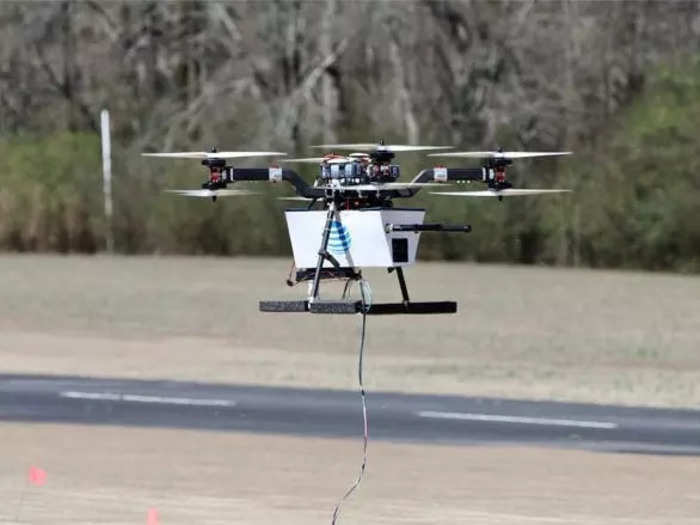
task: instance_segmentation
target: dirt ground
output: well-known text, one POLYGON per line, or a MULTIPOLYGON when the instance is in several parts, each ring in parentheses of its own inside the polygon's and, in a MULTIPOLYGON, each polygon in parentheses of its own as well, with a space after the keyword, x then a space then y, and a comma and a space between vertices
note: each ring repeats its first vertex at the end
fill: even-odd
MULTIPOLYGON (((57 525, 81 523, 120 524, 145 524, 149 508, 157 508, 161 524, 194 524, 297 525, 328 524, 334 503, 356 475, 361 450, 359 440, 305 438, 155 429, 6 424, 0 425, 3 459, 0 471, 0 524, 24 523, 57 525), (25 486, 27 465, 41 466, 48 474, 43 487, 25 486)), ((370 442, 368 476, 343 509, 339 524, 528 524, 700 524, 700 458, 624 455, 514 447, 455 447, 370 442)))
MULTIPOLYGON (((459 314, 442 316, 390 316, 369 318, 365 378, 372 389, 666 406, 700 407, 700 278, 694 276, 465 264, 421 263, 407 270, 408 285, 415 300, 459 300, 459 314)), ((198 381, 354 388, 360 317, 259 313, 258 299, 303 297, 305 287, 290 289, 283 282, 289 269, 288 260, 245 258, 0 256, 0 372, 185 379, 198 381)), ((397 299, 399 290, 394 277, 379 271, 368 271, 375 301, 397 299)))

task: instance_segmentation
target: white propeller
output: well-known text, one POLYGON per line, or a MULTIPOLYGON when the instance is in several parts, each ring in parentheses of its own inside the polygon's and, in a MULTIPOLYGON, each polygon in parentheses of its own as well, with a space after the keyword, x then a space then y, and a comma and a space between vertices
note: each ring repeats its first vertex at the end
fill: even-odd
POLYGON ((431 194, 438 195, 473 197, 495 197, 518 196, 557 193, 566 193, 572 191, 568 189, 514 189, 490 190, 476 191, 446 192, 431 192, 431 194))
POLYGON ((430 154, 428 156, 435 157, 439 156, 444 157, 473 158, 486 159, 484 158, 503 159, 513 159, 539 157, 554 156, 569 155, 573 152, 538 152, 508 151, 502 152, 496 151, 466 151, 462 152, 454 152, 430 154))
POLYGON ((216 158, 225 159, 251 157, 274 156, 285 156, 287 153, 266 151, 222 151, 218 152, 179 152, 157 153, 142 153, 142 156, 153 157, 177 158, 190 159, 209 159, 216 158))
POLYGON ((408 189, 416 187, 435 186, 445 186, 445 183, 397 183, 392 183, 360 184, 355 185, 323 186, 316 186, 316 188, 343 191, 362 191, 366 192, 370 191, 393 190, 408 189))
POLYGON ((432 146, 410 145, 387 145, 372 143, 347 143, 345 144, 327 144, 310 146, 314 148, 330 150, 343 150, 366 151, 378 151, 401 152, 420 151, 439 150, 452 149, 452 146, 432 146))
POLYGON ((298 158, 284 159, 280 162, 289 163, 308 163, 319 164, 325 160, 326 160, 326 157, 310 157, 306 158, 298 158))
POLYGON ((239 196, 256 195, 257 193, 246 190, 228 189, 221 189, 215 190, 205 189, 183 190, 173 189, 175 190, 164 190, 165 192, 190 197, 206 198, 217 197, 239 196))

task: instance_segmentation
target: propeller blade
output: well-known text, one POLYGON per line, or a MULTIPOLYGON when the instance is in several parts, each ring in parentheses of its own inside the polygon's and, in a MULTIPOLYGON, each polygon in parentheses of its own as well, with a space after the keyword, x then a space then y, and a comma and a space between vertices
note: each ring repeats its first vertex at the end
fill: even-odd
POLYGON ((298 158, 284 159, 280 162, 289 163, 310 163, 319 164, 325 160, 325 157, 311 157, 307 158, 298 158))
MULTIPOLYGON (((424 146, 416 145, 418 146, 408 145, 390 145, 383 147, 394 152, 400 152, 423 151, 434 151, 452 149, 454 148, 451 146, 424 146)), ((381 150, 381 146, 379 149, 381 150)))
POLYGON ((142 156, 147 157, 154 157, 173 158, 196 159, 203 159, 207 158, 207 152, 175 152, 173 153, 142 153, 142 156))
POLYGON ((454 152, 430 154, 427 156, 435 157, 439 156, 444 157, 473 158, 484 159, 488 158, 499 159, 514 159, 539 157, 554 156, 569 155, 573 152, 535 152, 513 151, 504 152, 492 151, 466 151, 462 152, 454 152))
POLYGON ((266 151, 223 151, 219 152, 185 152, 151 153, 142 153, 142 156, 153 157, 175 158, 192 159, 208 159, 217 158, 226 159, 250 157, 273 156, 285 156, 287 153, 266 151))
POLYGON ((451 146, 432 146, 410 145, 385 145, 373 143, 348 143, 344 144, 327 144, 310 146, 313 148, 331 150, 343 150, 366 151, 372 152, 377 151, 404 152, 417 151, 453 149, 451 146))
POLYGON ((438 195, 473 197, 496 197, 519 196, 558 193, 566 193, 572 191, 568 189, 504 189, 502 190, 465 191, 457 192, 431 192, 431 194, 438 195))
POLYGON ((287 154, 283 152, 261 151, 227 151, 223 152, 209 153, 208 152, 209 158, 234 158, 253 157, 276 156, 286 156, 287 154))
POLYGON ((316 188, 343 191, 359 191, 366 192, 371 191, 394 190, 407 189, 428 186, 445 186, 445 183, 378 183, 374 184, 363 184, 339 186, 316 186, 316 188))
POLYGON ((379 145, 372 143, 347 143, 343 144, 332 144, 314 145, 310 148, 319 149, 324 149, 331 150, 340 149, 349 150, 368 151, 376 149, 379 145))
POLYGON ((175 190, 164 190, 165 192, 190 197, 206 198, 217 197, 240 196, 256 195, 257 193, 246 190, 226 189, 211 190, 207 189, 183 190, 173 189, 175 190))

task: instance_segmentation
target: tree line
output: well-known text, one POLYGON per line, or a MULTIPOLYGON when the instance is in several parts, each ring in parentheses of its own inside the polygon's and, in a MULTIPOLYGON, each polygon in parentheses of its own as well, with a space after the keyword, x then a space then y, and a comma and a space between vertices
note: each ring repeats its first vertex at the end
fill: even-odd
MULTIPOLYGON (((203 174, 197 164, 144 161, 139 152, 207 148, 274 149, 306 155, 310 144, 342 140, 445 144, 467 149, 574 150, 577 156, 563 160, 520 163, 513 171, 516 181, 531 187, 564 186, 575 190, 573 196, 514 200, 502 203, 443 200, 423 195, 420 199, 434 218, 472 223, 471 237, 424 236, 423 257, 696 271, 700 267, 698 235, 699 213, 692 197, 699 184, 695 168, 698 144, 692 120, 698 111, 700 5, 696 2, 496 2, 472 1, 356 2, 329 0, 250 2, 3 2, 0 12, 0 246, 9 250, 97 251, 103 249, 105 224, 101 209, 98 119, 103 106, 112 111, 115 190, 115 233, 117 249, 124 252, 283 254, 289 251, 276 187, 258 198, 210 204, 161 196, 162 187, 195 187, 203 174)), ((430 164, 425 157, 409 155, 399 158, 403 173, 411 176, 430 164)))

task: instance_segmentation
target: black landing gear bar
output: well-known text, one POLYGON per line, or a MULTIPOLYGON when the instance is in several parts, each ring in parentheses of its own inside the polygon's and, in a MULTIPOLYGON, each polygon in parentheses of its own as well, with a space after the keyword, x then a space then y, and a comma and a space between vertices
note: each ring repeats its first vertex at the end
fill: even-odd
POLYGON ((390 273, 395 270, 397 274, 404 305, 409 305, 410 301, 402 267, 397 267, 393 268, 389 268, 386 270, 390 273))
POLYGON ((400 225, 388 224, 384 227, 387 233, 394 232, 458 232, 467 233, 471 232, 471 225, 456 225, 430 224, 410 224, 400 225))
MULTIPOLYGON (((388 273, 396 271, 402 296, 402 303, 371 303, 366 313, 370 315, 413 314, 442 314, 457 313, 457 303, 453 301, 411 302, 409 296, 402 268, 398 267, 388 268, 388 273)), ((336 301, 322 300, 317 297, 313 299, 292 301, 259 301, 260 312, 307 312, 319 314, 354 314, 362 312, 363 305, 361 301, 352 301, 342 300, 336 301)), ((361 274, 358 274, 357 280, 361 279, 361 274)))

